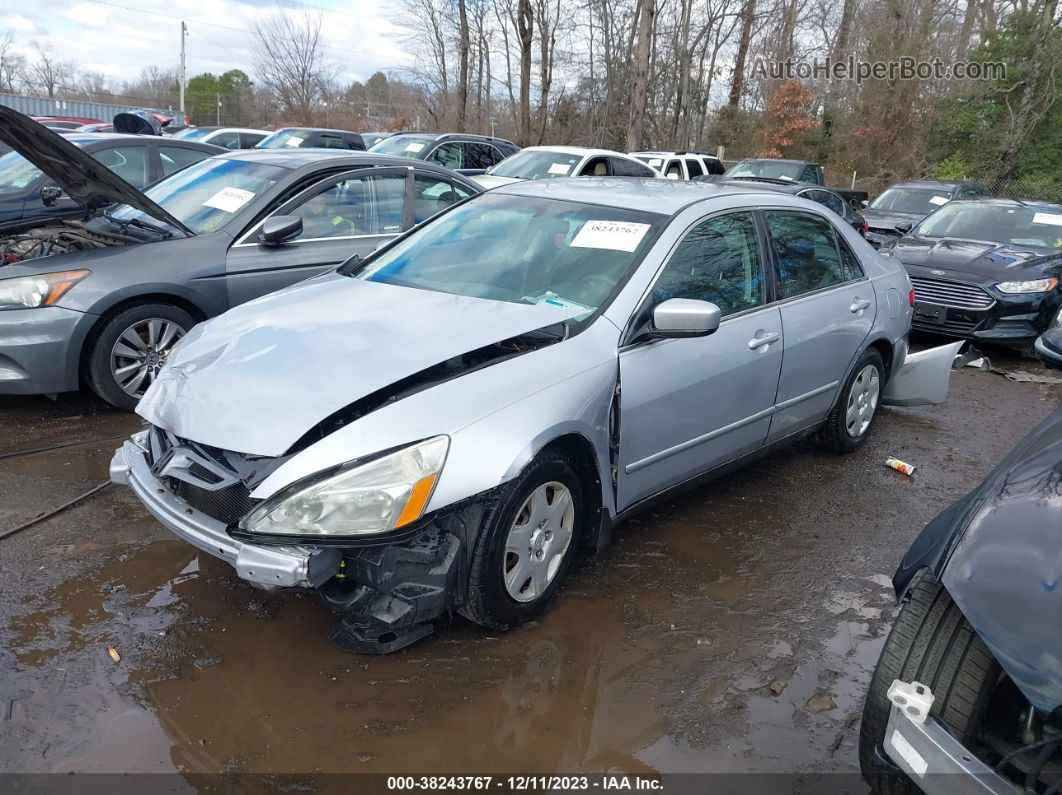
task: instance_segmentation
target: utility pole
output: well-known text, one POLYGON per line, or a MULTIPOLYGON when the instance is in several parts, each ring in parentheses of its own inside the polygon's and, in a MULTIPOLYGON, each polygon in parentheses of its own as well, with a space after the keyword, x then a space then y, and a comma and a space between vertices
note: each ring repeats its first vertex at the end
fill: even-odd
POLYGON ((187 26, 182 19, 181 26, 180 61, 179 78, 179 110, 182 117, 182 125, 186 121, 184 117, 186 112, 185 103, 186 73, 186 64, 185 41, 187 34, 187 26))
POLYGON ((216 122, 217 126, 221 126, 220 120, 220 116, 222 104, 220 96, 220 93, 216 93, 216 122))

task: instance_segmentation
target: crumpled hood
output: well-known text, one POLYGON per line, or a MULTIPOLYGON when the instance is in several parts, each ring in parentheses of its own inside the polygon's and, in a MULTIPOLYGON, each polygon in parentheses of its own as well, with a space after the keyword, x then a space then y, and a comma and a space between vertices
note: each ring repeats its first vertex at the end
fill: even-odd
POLYGON ((314 425, 355 401, 425 369, 481 347, 572 318, 586 310, 478 299, 330 275, 251 301, 191 330, 136 408, 138 413, 151 423, 192 441, 246 454, 273 457, 283 454, 314 425))
POLYGON ((895 230, 896 224, 905 222, 916 224, 926 215, 917 213, 909 213, 881 210, 868 207, 859 210, 870 227, 880 229, 890 229, 895 230))
POLYGON ((1062 254, 1031 247, 1026 248, 990 242, 947 239, 932 240, 910 235, 898 240, 891 251, 892 255, 906 265, 913 265, 988 278, 997 281, 1040 278, 1047 264, 1059 264, 1062 260, 1062 254))

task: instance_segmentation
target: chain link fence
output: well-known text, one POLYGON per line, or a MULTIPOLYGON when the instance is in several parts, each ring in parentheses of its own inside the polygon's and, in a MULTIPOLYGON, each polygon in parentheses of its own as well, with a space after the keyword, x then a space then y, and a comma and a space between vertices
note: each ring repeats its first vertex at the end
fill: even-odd
MULTIPOLYGON (((979 182, 985 186, 987 195, 1010 198, 1037 200, 1062 203, 1062 181, 1047 179, 978 179, 974 177, 967 181, 979 182)), ((866 191, 871 200, 890 186, 900 181, 893 177, 868 177, 862 178, 856 175, 854 189, 866 191)), ((839 182, 837 187, 850 187, 851 180, 839 182)))

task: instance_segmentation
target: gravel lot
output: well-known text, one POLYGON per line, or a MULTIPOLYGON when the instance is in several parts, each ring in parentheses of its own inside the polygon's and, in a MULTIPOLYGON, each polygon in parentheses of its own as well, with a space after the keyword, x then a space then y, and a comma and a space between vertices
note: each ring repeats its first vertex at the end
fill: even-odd
MULTIPOLYGON (((868 445, 844 459, 803 443, 627 522, 600 560, 583 559, 545 619, 503 636, 491 635, 459 618, 410 649, 389 657, 358 657, 334 648, 327 637, 333 618, 309 595, 259 593, 243 583, 223 564, 176 540, 154 522, 127 491, 116 486, 45 522, 0 541, 0 772, 180 772, 191 788, 197 773, 421 772, 425 773, 763 771, 802 775, 802 782, 856 770, 856 740, 863 693, 894 611, 889 577, 906 547, 927 520, 978 482, 1017 440, 1062 400, 1062 386, 1020 382, 966 367, 953 374, 951 396, 944 406, 884 411, 868 445), (918 466, 912 479, 883 467, 891 454, 918 466)), ((0 533, 105 481, 111 451, 139 422, 78 394, 56 400, 0 397, 0 533), (100 440, 29 456, 9 453, 84 440, 100 440)), ((996 353, 992 363, 1001 370, 1048 373, 1034 363, 996 353)))

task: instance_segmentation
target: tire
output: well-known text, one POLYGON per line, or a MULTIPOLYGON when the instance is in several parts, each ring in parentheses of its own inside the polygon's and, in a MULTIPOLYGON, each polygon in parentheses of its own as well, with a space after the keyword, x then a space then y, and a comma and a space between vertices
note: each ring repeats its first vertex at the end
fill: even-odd
POLYGON ((993 693, 1000 679, 1001 669, 981 639, 974 631, 941 584, 929 574, 925 574, 912 587, 885 643, 870 683, 862 717, 859 739, 860 766, 864 777, 874 791, 883 795, 896 795, 919 792, 906 776, 889 773, 875 763, 876 749, 883 746, 891 705, 886 693, 894 680, 927 684, 934 695, 931 713, 964 745, 971 742, 979 729, 993 693))
POLYGON ((517 479, 504 488, 496 503, 485 512, 475 544, 466 590, 459 612, 469 619, 492 630, 500 631, 509 629, 532 620, 544 611, 564 579, 585 524, 583 487, 576 465, 569 457, 558 451, 546 451, 527 466, 517 479), (561 536, 552 522, 536 536, 529 503, 535 495, 551 496, 559 510, 565 489, 571 501, 571 519, 565 547, 560 545, 561 536), (515 547, 524 548, 521 526, 528 528, 528 556, 536 555, 533 544, 543 544, 538 550, 545 554, 536 557, 538 568, 546 564, 551 550, 556 563, 548 577, 524 581, 519 566, 524 559, 511 551, 515 547), (511 533, 513 542, 507 551, 511 533), (554 534, 546 540, 547 531, 554 534))
POLYGON ((151 383, 164 362, 166 355, 179 338, 195 325, 195 320, 189 313, 171 304, 152 302, 131 305, 106 318, 93 336, 88 351, 85 367, 86 380, 90 388, 101 398, 117 408, 129 411, 134 410, 144 389, 151 383), (114 371, 136 364, 133 359, 116 352, 116 345, 124 337, 123 349, 144 354, 143 366, 132 371, 129 378, 134 380, 145 369, 144 377, 133 392, 127 391, 119 381, 114 371), (142 342, 143 352, 124 341, 133 338, 133 334, 142 342), (153 345, 146 330, 150 326, 159 336, 153 345), (171 337, 170 329, 177 329, 171 337))
POLYGON ((854 452, 864 444, 877 417, 881 390, 884 384, 884 366, 881 354, 871 347, 862 353, 845 382, 836 402, 819 433, 819 440, 823 447, 834 452, 845 454, 854 452), (858 433, 854 434, 850 429, 852 418, 848 409, 853 408, 857 411, 856 426, 858 433), (859 412, 861 406, 867 406, 870 411, 859 412), (863 389, 856 391, 857 381, 863 389))

